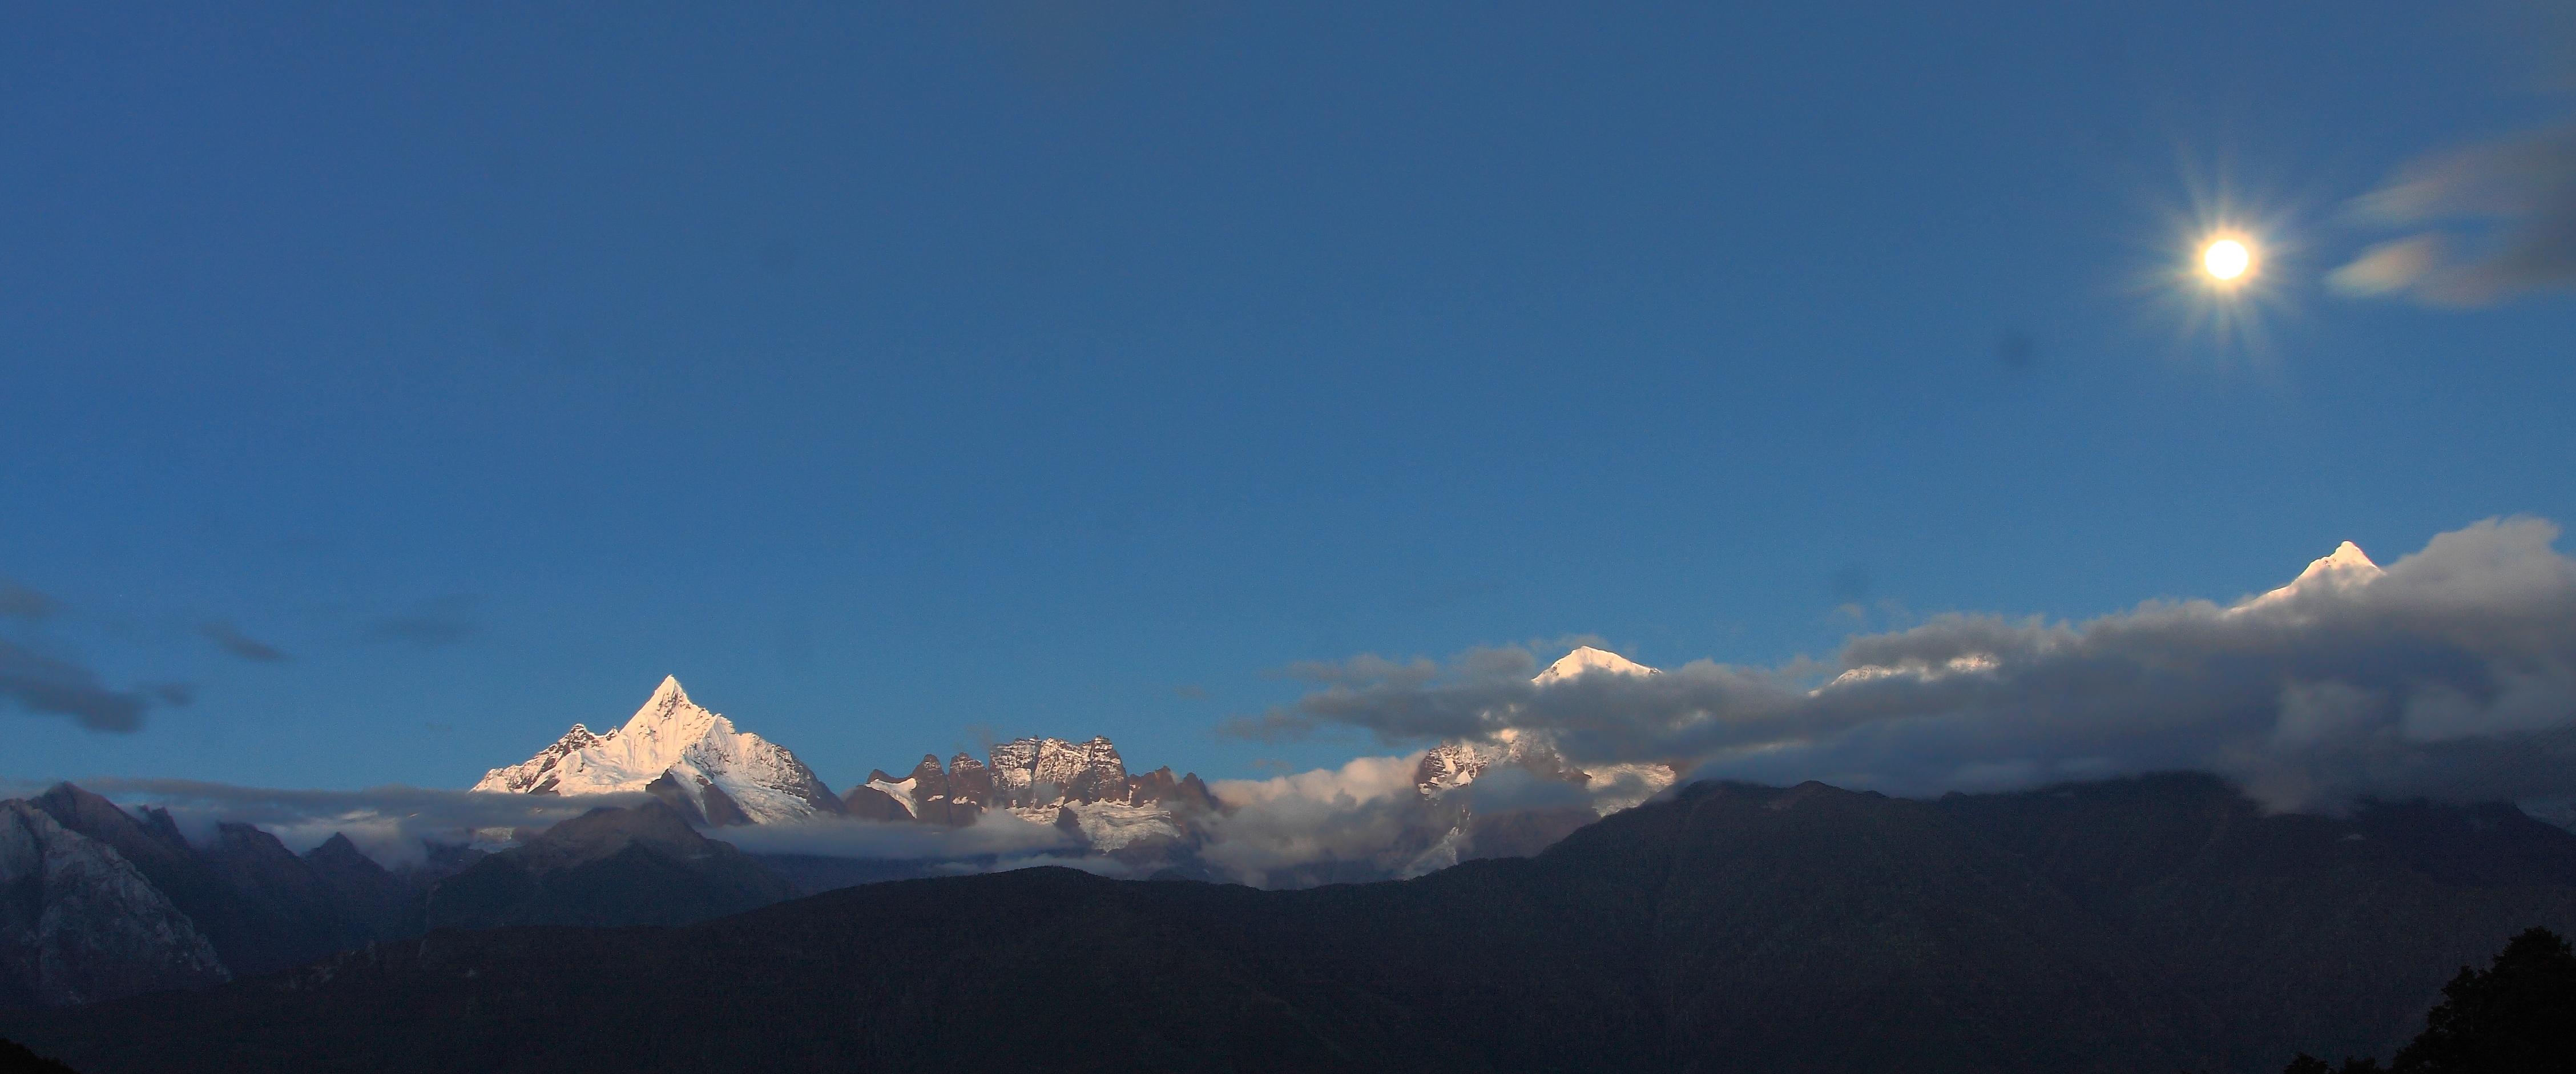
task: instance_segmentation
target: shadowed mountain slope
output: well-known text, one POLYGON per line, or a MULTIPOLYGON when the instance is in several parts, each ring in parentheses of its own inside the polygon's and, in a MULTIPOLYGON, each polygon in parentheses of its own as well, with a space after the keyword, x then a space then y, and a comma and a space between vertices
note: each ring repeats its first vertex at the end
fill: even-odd
POLYGON ((699 835, 674 808, 657 799, 629 809, 600 808, 554 825, 524 845, 485 857, 429 890, 426 913, 432 928, 485 928, 526 925, 684 924, 738 912, 793 897, 795 888, 734 847, 699 835))

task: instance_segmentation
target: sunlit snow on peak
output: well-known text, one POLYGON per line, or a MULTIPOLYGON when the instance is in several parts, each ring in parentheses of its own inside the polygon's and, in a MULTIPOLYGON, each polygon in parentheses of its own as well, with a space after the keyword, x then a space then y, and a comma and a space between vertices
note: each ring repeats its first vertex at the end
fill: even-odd
POLYGON ((1630 675, 1657 675, 1660 670, 1630 660, 1618 654, 1590 646, 1579 646, 1560 658, 1532 679, 1533 683, 1543 686, 1572 679, 1589 672, 1599 671, 1630 675))
POLYGON ((2323 592, 2349 592, 2379 579, 2385 572, 2353 542, 2345 541, 2327 556, 2312 561, 2292 582, 2241 603, 2231 610, 2239 611, 2280 604, 2308 594, 2323 592))

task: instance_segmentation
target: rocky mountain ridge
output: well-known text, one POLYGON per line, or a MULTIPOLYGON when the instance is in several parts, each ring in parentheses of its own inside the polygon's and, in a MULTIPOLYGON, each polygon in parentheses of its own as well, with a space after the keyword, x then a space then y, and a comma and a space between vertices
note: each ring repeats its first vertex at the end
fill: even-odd
POLYGON ((1220 810, 1215 797, 1195 773, 1175 776, 1168 767, 1131 775, 1114 745, 1105 736, 1078 743, 1059 738, 1028 737, 994 745, 984 763, 961 751, 943 768, 935 755, 927 755, 900 780, 879 769, 842 798, 850 816, 963 827, 996 810, 1025 821, 1077 832, 1094 850, 1117 851, 1147 840, 1180 841, 1191 835, 1194 819, 1220 810))
POLYGON ((23 800, 0 801, 0 1008, 68 1005, 153 991, 219 983, 229 976, 212 947, 189 919, 125 857, 107 844, 62 826, 53 816, 23 800))

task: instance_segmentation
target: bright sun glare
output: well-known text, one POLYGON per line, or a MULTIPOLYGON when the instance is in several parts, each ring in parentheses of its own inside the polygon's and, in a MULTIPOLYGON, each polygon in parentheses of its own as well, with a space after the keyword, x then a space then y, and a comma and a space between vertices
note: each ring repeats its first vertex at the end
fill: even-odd
POLYGON ((2245 242, 2232 238, 2221 238, 2208 244, 2203 250, 2201 259, 2203 268, 2211 277, 2221 282, 2235 281, 2246 274, 2252 266, 2252 254, 2245 242))

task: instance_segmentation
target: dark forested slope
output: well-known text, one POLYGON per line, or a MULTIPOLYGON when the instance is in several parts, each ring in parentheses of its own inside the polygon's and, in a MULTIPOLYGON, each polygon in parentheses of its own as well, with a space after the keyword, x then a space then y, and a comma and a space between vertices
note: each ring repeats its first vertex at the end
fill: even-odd
POLYGON ((2164 776, 2018 794, 1910 802, 1812 784, 1786 789, 1705 784, 1585 828, 1534 859, 1477 861, 1414 881, 1277 892, 1184 882, 1119 882, 1058 869, 867 885, 681 928, 449 930, 218 988, 17 1018, 0 1028, 92 1073, 249 1069, 429 1071, 986 1070, 2174 1070, 2182 1066, 2271 1071, 2295 1051, 2383 1053, 2415 1032, 2444 979, 2529 925, 2576 926, 2576 836, 2498 812, 2369 810, 2347 820, 2266 816, 2214 779, 2164 776))

